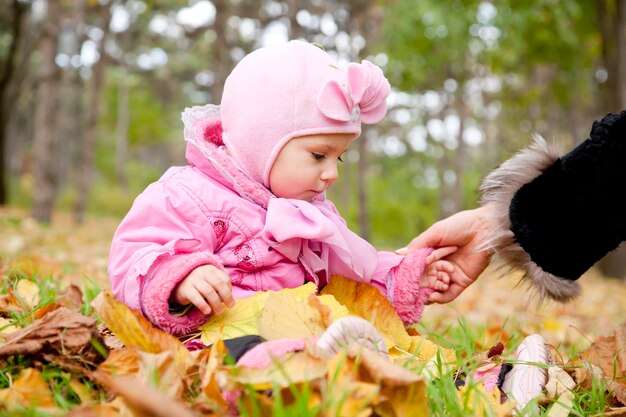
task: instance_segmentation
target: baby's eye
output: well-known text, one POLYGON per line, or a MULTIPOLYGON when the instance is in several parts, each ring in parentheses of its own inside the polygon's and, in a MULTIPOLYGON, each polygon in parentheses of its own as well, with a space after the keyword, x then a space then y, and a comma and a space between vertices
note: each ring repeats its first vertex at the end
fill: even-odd
POLYGON ((337 158, 340 162, 343 162, 342 155, 337 158))
POLYGON ((314 159, 318 161, 323 160, 325 157, 326 156, 322 153, 320 153, 312 152, 311 154, 314 159))

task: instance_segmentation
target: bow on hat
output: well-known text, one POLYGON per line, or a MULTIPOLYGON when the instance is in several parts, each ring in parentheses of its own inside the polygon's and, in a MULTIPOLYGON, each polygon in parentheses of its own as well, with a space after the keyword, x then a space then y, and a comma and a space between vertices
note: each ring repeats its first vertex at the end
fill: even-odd
POLYGON ((386 98, 390 91, 390 86, 381 69, 365 59, 361 64, 350 63, 345 70, 346 74, 344 81, 331 80, 324 85, 317 100, 317 104, 321 112, 327 117, 334 120, 345 122, 353 122, 359 119, 364 123, 371 124, 376 123, 382 119, 386 112, 386 98))

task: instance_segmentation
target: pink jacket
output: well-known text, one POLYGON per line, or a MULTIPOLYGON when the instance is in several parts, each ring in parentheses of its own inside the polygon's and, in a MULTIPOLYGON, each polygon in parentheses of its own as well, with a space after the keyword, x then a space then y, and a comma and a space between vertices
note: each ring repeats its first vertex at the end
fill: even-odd
MULTIPOLYGON (((208 319, 195 307, 182 317, 169 314, 169 299, 174 288, 196 267, 209 264, 225 270, 231 278, 234 298, 243 298, 260 291, 297 287, 310 280, 320 287, 326 284, 331 275, 338 274, 374 285, 386 295, 393 284, 394 270, 404 257, 388 252, 378 252, 367 242, 349 230, 332 203, 321 196, 312 202, 273 197, 264 187, 246 178, 222 149, 213 149, 211 157, 192 142, 187 145, 186 157, 190 165, 170 168, 158 181, 150 185, 136 200, 114 235, 111 248, 108 271, 114 295, 132 308, 140 311, 158 327, 177 335, 191 332, 208 319)), ((418 274, 423 270, 424 252, 418 274)))

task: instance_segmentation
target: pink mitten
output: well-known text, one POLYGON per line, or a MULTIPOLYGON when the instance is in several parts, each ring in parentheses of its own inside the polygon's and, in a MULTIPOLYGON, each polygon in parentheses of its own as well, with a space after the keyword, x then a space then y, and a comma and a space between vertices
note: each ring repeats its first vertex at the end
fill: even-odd
POLYGON ((388 295, 397 312, 405 325, 419 322, 424 306, 433 290, 432 288, 421 288, 420 284, 420 280, 425 270, 426 264, 426 258, 430 255, 433 250, 432 248, 424 248, 412 252, 407 255, 396 268, 387 285, 388 295))

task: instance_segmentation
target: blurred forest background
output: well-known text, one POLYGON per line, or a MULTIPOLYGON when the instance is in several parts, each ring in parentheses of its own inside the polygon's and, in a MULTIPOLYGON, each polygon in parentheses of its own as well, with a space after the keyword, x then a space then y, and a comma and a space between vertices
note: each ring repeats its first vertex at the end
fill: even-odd
MULTIPOLYGON (((367 128, 344 160, 341 179, 329 195, 356 231, 380 247, 401 247, 436 220, 477 204, 477 187, 482 176, 529 141, 534 131, 569 148, 587 137, 593 121, 608 113, 626 109, 626 0, 355 0, 339 1, 325 0, 0 0, 0 204, 27 208, 38 221, 49 223, 55 210, 71 211, 78 224, 88 215, 123 216, 138 193, 172 164, 184 164, 181 112, 185 107, 220 102, 223 81, 238 60, 260 46, 301 38, 321 45, 342 63, 366 58, 383 67, 393 87, 388 117, 378 126, 367 128)), ((626 278, 626 256, 616 251, 602 262, 605 275, 626 278)))

